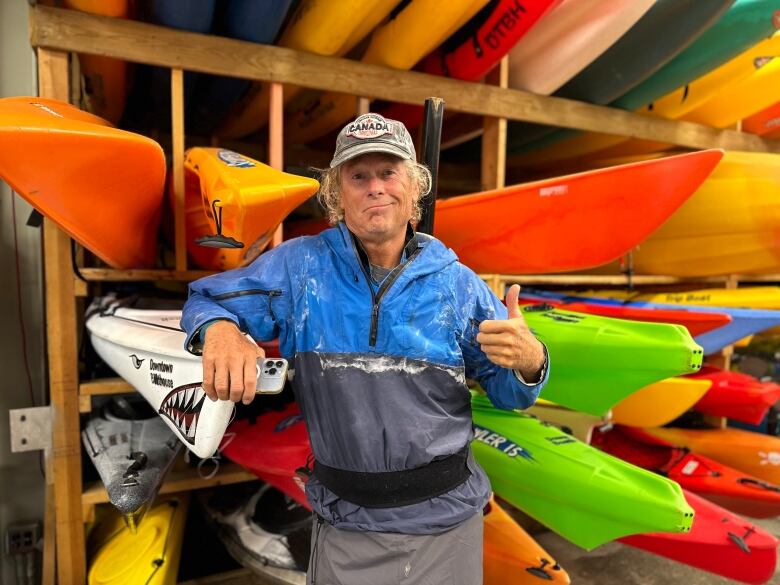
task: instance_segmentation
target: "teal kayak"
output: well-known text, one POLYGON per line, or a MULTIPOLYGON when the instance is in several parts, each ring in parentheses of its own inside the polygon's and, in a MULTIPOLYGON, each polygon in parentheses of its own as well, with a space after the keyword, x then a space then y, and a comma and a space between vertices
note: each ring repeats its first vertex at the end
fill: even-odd
POLYGON ((713 70, 764 39, 770 37, 778 27, 778 22, 775 12, 780 9, 780 0, 738 0, 714 25, 687 48, 653 75, 612 103, 611 106, 632 110, 639 108, 713 70))
POLYGON ((616 404, 639 389, 668 377, 696 372, 701 368, 703 349, 694 342, 685 326, 618 319, 560 310, 543 304, 523 306, 523 315, 530 329, 548 348, 551 366, 549 380, 542 393, 543 398, 574 410, 598 416, 604 415, 616 404))
POLYGON ((695 515, 677 483, 659 475, 646 471, 599 451, 528 414, 495 409, 485 396, 471 395, 475 437, 472 447, 476 459, 487 473, 496 494, 580 547, 589 550, 626 535, 663 532, 672 533, 689 532, 695 515))

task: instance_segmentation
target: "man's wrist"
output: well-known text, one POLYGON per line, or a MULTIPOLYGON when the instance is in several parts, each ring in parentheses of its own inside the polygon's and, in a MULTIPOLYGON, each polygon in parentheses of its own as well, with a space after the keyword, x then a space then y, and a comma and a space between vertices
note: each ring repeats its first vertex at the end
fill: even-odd
POLYGON ((512 369, 517 379, 524 384, 533 386, 542 382, 545 378, 548 364, 548 354, 546 346, 541 341, 540 343, 542 350, 542 358, 541 365, 532 372, 524 372, 518 369, 512 369))

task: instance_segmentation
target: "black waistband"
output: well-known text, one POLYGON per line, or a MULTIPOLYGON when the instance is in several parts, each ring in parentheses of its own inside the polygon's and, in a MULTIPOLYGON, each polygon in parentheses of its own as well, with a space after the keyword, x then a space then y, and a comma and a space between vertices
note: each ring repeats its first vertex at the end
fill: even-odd
POLYGON ((424 466, 407 470, 388 472, 356 472, 334 468, 315 461, 313 470, 316 477, 321 483, 342 499, 364 507, 377 508, 385 508, 403 506, 421 502, 445 493, 460 485, 470 477, 471 473, 466 463, 469 451, 469 444, 455 454, 442 459, 435 460, 424 466))

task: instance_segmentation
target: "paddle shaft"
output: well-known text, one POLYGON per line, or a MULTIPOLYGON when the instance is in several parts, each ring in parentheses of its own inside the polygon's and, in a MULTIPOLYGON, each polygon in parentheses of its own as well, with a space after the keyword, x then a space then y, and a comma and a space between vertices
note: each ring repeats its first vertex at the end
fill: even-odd
POLYGON ((421 162, 431 171, 431 188, 428 196, 423 201, 422 217, 417 227, 417 231, 429 234, 433 232, 435 205, 437 195, 438 173, 442 125, 444 108, 444 102, 442 98, 432 97, 425 100, 424 110, 422 156, 421 162))

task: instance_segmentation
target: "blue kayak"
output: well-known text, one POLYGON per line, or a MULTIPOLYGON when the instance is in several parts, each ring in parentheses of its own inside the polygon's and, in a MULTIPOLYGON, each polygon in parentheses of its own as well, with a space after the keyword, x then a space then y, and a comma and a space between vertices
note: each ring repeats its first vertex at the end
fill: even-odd
POLYGON ((546 299, 562 302, 580 302, 662 309, 680 309, 696 312, 711 312, 726 313, 732 317, 732 322, 724 326, 694 337, 695 342, 702 346, 705 355, 713 354, 742 339, 780 324, 780 310, 764 310, 708 306, 685 305, 666 303, 658 303, 643 301, 627 301, 602 297, 582 296, 523 288, 524 297, 535 297, 542 301, 546 299))
MULTIPOLYGON (((292 4, 292 0, 229 0, 219 3, 212 33, 231 38, 255 43, 270 44, 274 42, 292 4)), ((208 75, 201 75, 198 81, 197 92, 187 109, 187 117, 188 131, 201 135, 209 135, 232 105, 248 90, 252 82, 248 80, 232 77, 208 75)))

